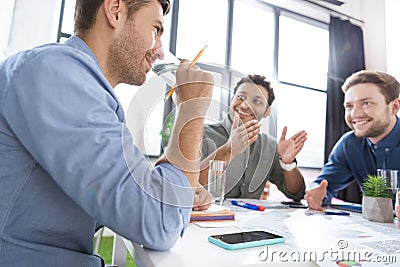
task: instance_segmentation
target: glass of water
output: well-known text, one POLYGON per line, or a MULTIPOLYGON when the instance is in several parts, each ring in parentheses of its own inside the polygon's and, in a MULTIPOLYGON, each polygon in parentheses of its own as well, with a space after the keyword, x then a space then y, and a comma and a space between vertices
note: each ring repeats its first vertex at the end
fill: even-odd
POLYGON ((226 174, 226 163, 225 161, 215 160, 210 160, 209 162, 208 181, 208 192, 212 195, 212 199, 213 203, 218 203, 221 205, 223 204, 225 192, 226 174))
POLYGON ((391 190, 393 194, 393 206, 395 210, 395 204, 399 202, 398 198, 399 184, 399 172, 398 170, 388 169, 377 169, 377 175, 382 177, 386 182, 391 190))
POLYGON ((165 51, 160 48, 160 50, 155 55, 159 55, 156 60, 152 66, 152 70, 156 75, 160 77, 167 83, 169 87, 174 87, 176 84, 176 72, 180 63, 180 60, 173 55, 170 51, 165 51))

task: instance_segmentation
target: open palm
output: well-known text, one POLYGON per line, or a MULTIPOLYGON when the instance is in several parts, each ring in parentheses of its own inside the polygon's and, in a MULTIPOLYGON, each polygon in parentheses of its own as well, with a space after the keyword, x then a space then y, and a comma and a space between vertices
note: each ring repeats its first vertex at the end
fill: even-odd
POLYGON ((308 139, 306 138, 307 134, 304 130, 298 132, 290 138, 286 140, 287 129, 286 125, 282 130, 282 134, 277 147, 278 154, 280 155, 281 159, 284 163, 289 163, 293 162, 297 154, 300 152, 304 145, 304 142, 308 139))

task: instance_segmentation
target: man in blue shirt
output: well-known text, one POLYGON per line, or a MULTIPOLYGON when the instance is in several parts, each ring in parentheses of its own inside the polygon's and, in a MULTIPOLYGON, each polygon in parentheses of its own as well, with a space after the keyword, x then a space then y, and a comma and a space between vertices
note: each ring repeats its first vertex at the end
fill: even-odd
POLYGON ((177 104, 179 108, 171 140, 163 157, 154 168, 132 143, 132 138, 124 123, 124 114, 120 103, 112 90, 119 83, 138 85, 143 83, 155 59, 162 56, 160 39, 163 32, 163 17, 170 8, 169 0, 114 0, 94 1, 78 0, 76 4, 75 21, 75 35, 64 44, 49 44, 16 54, 0 63, 0 266, 75 266, 96 267, 101 266, 101 259, 93 255, 93 236, 97 226, 105 225, 124 237, 151 249, 166 250, 173 246, 188 224, 193 202, 201 209, 209 206, 210 196, 198 183, 200 160, 199 148, 203 133, 204 115, 209 105, 212 92, 212 75, 183 60, 177 72, 177 104))
POLYGON ((400 84, 395 78, 385 73, 370 71, 360 71, 348 77, 341 89, 345 94, 344 104, 346 124, 353 130, 344 134, 332 150, 328 160, 321 173, 305 196, 311 209, 323 210, 322 206, 330 204, 332 197, 336 195, 338 191, 346 187, 355 179, 362 190, 363 179, 369 174, 376 174, 378 169, 395 169, 400 170, 400 124, 397 114, 400 108, 399 94, 400 90, 400 84))

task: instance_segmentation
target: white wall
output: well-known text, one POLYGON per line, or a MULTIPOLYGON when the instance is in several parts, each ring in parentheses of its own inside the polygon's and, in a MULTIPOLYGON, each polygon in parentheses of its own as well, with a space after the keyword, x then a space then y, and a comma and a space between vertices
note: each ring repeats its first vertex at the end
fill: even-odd
POLYGON ((400 8, 400 0, 386 0, 386 49, 388 57, 387 58, 387 69, 388 73, 389 73, 395 77, 400 81, 400 35, 398 34, 399 30, 398 28, 400 24, 400 18, 399 14, 400 8))
POLYGON ((6 55, 6 48, 7 50, 10 35, 12 22, 14 11, 14 7, 15 1, 13 0, 8 0, 3 2, 0 11, 0 37, 1 35, 0 42, 0 59, 4 58, 6 55))
POLYGON ((364 38, 365 58, 366 68, 372 70, 387 71, 386 57, 387 57, 386 51, 385 10, 385 0, 363 0, 362 11, 363 20, 365 21, 364 30, 364 38))
MULTIPOLYGON (((6 21, 11 27, 9 30, 9 35, 3 35, 3 32, 8 33, 6 29, 1 31, 2 36, 6 36, 7 41, 5 40, 1 42, 8 44, 5 46, 1 46, 2 52, 3 55, 7 56, 21 50, 33 47, 44 43, 55 42, 57 38, 57 33, 59 18, 61 2, 60 0, 42 0, 38 1, 26 0, 5 0, 6 12, 10 12, 3 19, 2 15, 3 11, 0 14, 1 19, 0 22, 6 21), (10 6, 14 6, 12 10, 10 6), (14 5, 12 3, 15 1, 14 5)), ((3 10, 3 3, 2 4, 1 10, 3 10)))

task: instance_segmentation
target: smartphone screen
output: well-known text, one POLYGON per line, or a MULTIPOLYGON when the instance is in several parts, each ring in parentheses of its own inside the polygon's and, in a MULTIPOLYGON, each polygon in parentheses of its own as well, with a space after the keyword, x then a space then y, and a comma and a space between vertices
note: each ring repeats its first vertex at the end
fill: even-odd
POLYGON ((220 246, 227 249, 234 249, 251 247, 271 244, 282 243, 285 241, 284 237, 271 233, 264 231, 251 231, 249 232, 242 232, 226 234, 217 235, 213 235, 208 238, 210 242, 220 246))
POLYGON ((220 240, 226 243, 231 244, 250 242, 254 241, 258 241, 268 239, 278 238, 282 238, 282 236, 276 235, 268 232, 262 231, 253 231, 251 232, 245 232, 228 234, 216 235, 212 236, 212 237, 220 240))

